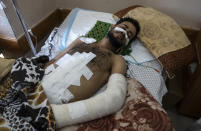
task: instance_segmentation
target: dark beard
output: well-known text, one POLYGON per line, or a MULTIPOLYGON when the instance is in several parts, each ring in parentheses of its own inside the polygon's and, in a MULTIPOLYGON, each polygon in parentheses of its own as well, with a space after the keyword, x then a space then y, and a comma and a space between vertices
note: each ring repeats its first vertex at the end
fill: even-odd
POLYGON ((118 42, 116 38, 114 36, 112 32, 112 30, 110 30, 107 35, 107 37, 114 48, 115 46, 115 49, 119 49, 123 44, 123 43, 118 42))

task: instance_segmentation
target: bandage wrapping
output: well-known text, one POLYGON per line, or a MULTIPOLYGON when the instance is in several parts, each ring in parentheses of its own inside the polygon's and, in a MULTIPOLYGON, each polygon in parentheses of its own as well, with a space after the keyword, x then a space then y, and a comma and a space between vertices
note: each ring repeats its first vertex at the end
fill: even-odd
POLYGON ((45 74, 46 74, 43 79, 42 82, 45 92, 51 104, 61 104, 65 102, 66 103, 71 99, 74 97, 71 93, 67 88, 71 86, 72 85, 76 86, 80 86, 80 79, 82 75, 86 77, 87 81, 88 80, 92 77, 93 74, 87 66, 86 66, 96 55, 90 52, 91 53, 87 53, 83 52, 84 53, 76 53, 72 56, 67 54, 64 56, 57 62, 56 63, 58 66, 55 70, 53 65, 52 65, 47 68, 45 74))
POLYGON ((83 37, 78 38, 83 42, 87 44, 90 44, 96 42, 96 39, 93 38, 83 37))
POLYGON ((85 100, 74 102, 72 103, 59 105, 51 104, 56 121, 56 125, 58 129, 59 128, 69 125, 75 124, 92 120, 117 112, 122 106, 125 100, 126 94, 126 87, 127 85, 126 80, 124 76, 120 74, 112 74, 109 79, 107 86, 107 89, 103 92, 95 96, 85 100))
POLYGON ((115 27, 114 30, 116 31, 123 32, 125 36, 126 41, 126 45, 128 45, 129 41, 129 39, 126 31, 123 29, 119 27, 115 27))

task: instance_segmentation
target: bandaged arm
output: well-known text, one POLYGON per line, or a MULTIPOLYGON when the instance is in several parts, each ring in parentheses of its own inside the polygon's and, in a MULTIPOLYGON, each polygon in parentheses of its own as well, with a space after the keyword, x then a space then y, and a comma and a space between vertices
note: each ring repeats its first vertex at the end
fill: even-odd
POLYGON ((107 89, 103 92, 95 96, 88 99, 71 103, 67 104, 58 105, 52 104, 52 108, 55 118, 56 122, 56 126, 57 128, 61 128, 65 126, 75 124, 92 120, 117 112, 122 106, 124 103, 126 95, 126 88, 127 84, 124 75, 117 73, 110 75, 110 77, 107 85, 107 89))

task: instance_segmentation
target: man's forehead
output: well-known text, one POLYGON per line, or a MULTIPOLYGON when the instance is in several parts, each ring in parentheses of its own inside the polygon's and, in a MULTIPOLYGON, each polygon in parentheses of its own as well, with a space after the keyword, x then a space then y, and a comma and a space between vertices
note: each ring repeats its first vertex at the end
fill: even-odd
POLYGON ((125 22, 119 23, 127 26, 128 26, 128 28, 136 29, 136 28, 132 23, 128 21, 123 21, 125 22))

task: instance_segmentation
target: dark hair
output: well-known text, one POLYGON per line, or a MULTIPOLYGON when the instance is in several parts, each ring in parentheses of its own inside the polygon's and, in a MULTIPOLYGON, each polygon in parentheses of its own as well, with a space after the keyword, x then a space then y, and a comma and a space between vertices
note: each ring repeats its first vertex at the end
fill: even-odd
POLYGON ((140 30, 140 26, 138 21, 134 19, 129 17, 124 17, 126 18, 120 18, 119 22, 118 20, 117 23, 115 25, 121 24, 122 22, 127 21, 133 24, 136 29, 136 36, 135 34, 134 38, 131 39, 129 43, 133 40, 136 39, 138 34, 140 30))

